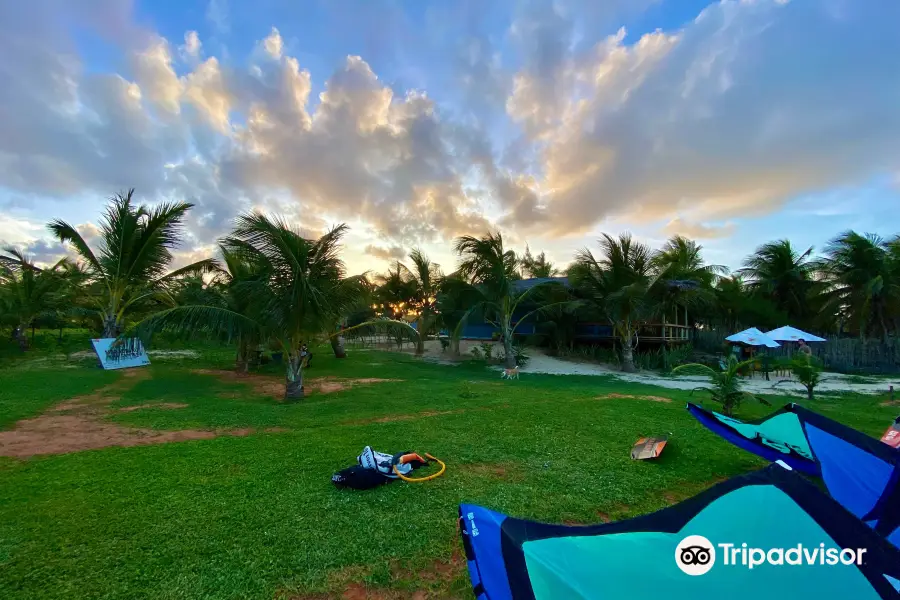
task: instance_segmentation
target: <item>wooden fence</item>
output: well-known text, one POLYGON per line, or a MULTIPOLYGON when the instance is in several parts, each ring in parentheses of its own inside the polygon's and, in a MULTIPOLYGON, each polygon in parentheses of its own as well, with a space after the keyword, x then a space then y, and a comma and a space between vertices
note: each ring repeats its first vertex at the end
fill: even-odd
MULTIPOLYGON (((875 374, 900 374, 900 339, 892 338, 887 341, 876 339, 861 340, 859 337, 830 338, 826 342, 809 344, 814 354, 822 360, 828 370, 846 373, 875 374)), ((693 345, 697 350, 713 353, 723 353, 726 346, 725 337, 731 333, 715 329, 696 329, 694 333, 693 345)), ((796 351, 796 344, 784 343, 781 348, 768 350, 773 356, 784 356, 796 351)))

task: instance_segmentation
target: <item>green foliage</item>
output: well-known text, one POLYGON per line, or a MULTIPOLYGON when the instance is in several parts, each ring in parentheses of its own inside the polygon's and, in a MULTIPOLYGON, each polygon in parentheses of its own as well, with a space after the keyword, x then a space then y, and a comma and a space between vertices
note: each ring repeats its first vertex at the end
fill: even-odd
POLYGON ((193 204, 164 202, 154 207, 133 206, 133 190, 112 197, 100 224, 99 237, 100 242, 95 252, 86 242, 76 227, 58 219, 51 222, 47 227, 61 242, 69 244, 82 262, 89 296, 89 304, 95 311, 102 325, 104 337, 114 337, 121 332, 129 315, 143 311, 150 311, 160 302, 172 304, 168 286, 177 278, 187 274, 209 272, 217 267, 213 259, 204 259, 171 272, 167 271, 173 259, 171 251, 184 236, 183 221, 193 204))
POLYGON ((525 346, 517 340, 518 341, 514 342, 513 348, 516 364, 517 366, 521 367, 525 366, 530 359, 530 355, 528 355, 525 346))
POLYGON ((465 399, 470 399, 478 397, 479 394, 477 393, 476 388, 472 381, 467 380, 463 380, 460 384, 459 389, 459 397, 465 399))
POLYGON ((439 344, 440 342, 442 352, 445 352, 450 346, 450 339, 446 337, 443 336, 439 337, 439 344))
POLYGON ((489 342, 483 342, 479 344, 479 347, 482 355, 486 361, 490 362, 493 358, 492 354, 494 349, 494 344, 489 342))
POLYGON ((742 390, 742 379, 740 373, 745 369, 750 369, 755 361, 751 360, 738 362, 733 356, 729 357, 725 368, 719 371, 705 365, 697 363, 692 363, 676 367, 672 372, 673 375, 684 374, 697 374, 707 376, 710 384, 710 388, 696 388, 695 391, 704 391, 710 394, 710 399, 722 405, 722 410, 725 415, 732 416, 744 397, 749 396, 765 404, 770 404, 763 399, 752 395, 742 390))
POLYGON ((822 367, 821 361, 817 358, 800 352, 795 353, 790 362, 791 370, 799 382, 806 387, 809 401, 814 399, 814 391, 819 382, 821 377, 822 367))

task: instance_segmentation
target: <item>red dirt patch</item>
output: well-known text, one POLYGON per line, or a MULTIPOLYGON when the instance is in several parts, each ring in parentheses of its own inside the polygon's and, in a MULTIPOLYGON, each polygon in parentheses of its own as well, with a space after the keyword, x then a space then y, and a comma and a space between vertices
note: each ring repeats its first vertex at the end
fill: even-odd
POLYGON ((133 406, 124 407, 119 409, 119 412, 131 412, 149 408, 153 409, 172 410, 186 408, 190 405, 183 403, 179 403, 164 402, 160 403, 151 403, 133 406))
POLYGON ((622 504, 616 504, 607 509, 610 512, 596 511, 596 515, 600 518, 602 522, 606 523, 618 520, 620 519, 614 515, 627 513, 630 508, 628 505, 622 504))
MULTIPOLYGON (((17 422, 14 429, 0 432, 0 456, 25 458, 37 455, 58 454, 116 446, 125 447, 212 438, 222 435, 248 435, 256 431, 252 429, 218 430, 185 430, 169 431, 127 427, 104 419, 109 413, 109 404, 118 398, 118 394, 150 375, 147 371, 129 370, 124 373, 124 377, 115 383, 103 387, 91 394, 66 400, 37 417, 17 422)), ((165 403, 154 403, 132 407, 125 407, 119 411, 128 411, 146 407, 183 408, 187 404, 165 403)))
POLYGON ((519 481, 522 476, 522 465, 511 462, 505 463, 479 463, 463 464, 459 466, 459 469, 466 473, 471 473, 479 476, 483 476, 510 481, 519 481))
MULTIPOLYGON (((282 378, 261 375, 241 374, 231 371, 203 369, 194 369, 192 373, 211 375, 216 376, 220 381, 244 383, 251 386, 257 394, 282 400, 285 393, 285 384, 282 378)), ((358 384, 366 384, 401 381, 397 379, 370 378, 342 379, 330 376, 315 378, 307 378, 304 382, 304 389, 305 395, 314 395, 335 393, 349 389, 358 384)), ((234 397, 237 395, 225 393, 225 397, 234 397)))
POLYGON ((610 399, 628 399, 647 400, 655 402, 668 403, 672 403, 671 399, 659 396, 647 395, 631 395, 625 394, 611 393, 601 396, 594 397, 599 400, 610 399))
POLYGON ((879 406, 886 407, 891 407, 900 406, 900 400, 887 400, 889 401, 884 401, 880 403, 879 402, 879 406))

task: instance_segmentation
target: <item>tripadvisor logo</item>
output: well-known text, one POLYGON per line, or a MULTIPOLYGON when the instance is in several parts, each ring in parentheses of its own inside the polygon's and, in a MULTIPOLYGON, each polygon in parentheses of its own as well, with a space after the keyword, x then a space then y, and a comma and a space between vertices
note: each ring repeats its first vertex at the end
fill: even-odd
POLYGON ((818 546, 807 547, 800 544, 787 548, 780 547, 767 549, 751 547, 746 544, 722 543, 714 544, 704 536, 690 535, 681 540, 675 550, 675 561, 680 570, 689 575, 696 576, 706 574, 716 563, 717 555, 721 558, 720 565, 732 567, 742 567, 750 570, 762 565, 784 566, 815 565, 862 565, 867 548, 846 548, 826 547, 821 542, 818 546))

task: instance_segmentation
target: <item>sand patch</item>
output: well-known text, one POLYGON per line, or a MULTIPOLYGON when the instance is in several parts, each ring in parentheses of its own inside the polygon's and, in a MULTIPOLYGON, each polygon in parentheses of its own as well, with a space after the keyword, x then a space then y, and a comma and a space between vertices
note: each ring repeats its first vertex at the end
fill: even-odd
MULTIPOLYGON (((270 396, 279 400, 283 399, 285 392, 284 378, 251 374, 240 374, 233 371, 202 369, 193 369, 192 373, 212 375, 225 382, 238 382, 251 386, 255 393, 264 396, 270 396)), ((377 383, 403 381, 398 379, 368 378, 339 378, 330 376, 311 378, 307 376, 304 381, 304 395, 315 395, 335 393, 349 389, 357 385, 363 385, 377 383)), ((235 398, 239 394, 228 392, 224 392, 223 397, 235 398)))
MULTIPOLYGON (((59 454, 117 446, 125 447, 212 438, 223 435, 242 436, 256 433, 256 429, 206 430, 180 430, 170 431, 127 427, 104 419, 110 414, 110 403, 118 399, 120 394, 150 376, 146 370, 131 369, 123 372, 123 377, 119 381, 101 388, 94 393, 65 400, 38 417, 19 421, 11 431, 0 431, 0 456, 23 458, 39 455, 59 454)), ((175 403, 152 403, 138 406, 121 408, 118 412, 126 412, 143 408, 185 408, 187 404, 175 403)))
POLYGON ((645 400, 664 403, 672 403, 671 399, 659 396, 649 395, 635 395, 625 394, 612 393, 601 396, 594 397, 599 400, 610 399, 628 399, 645 400))
POLYGON ((124 407, 119 409, 119 412, 131 412, 144 409, 152 409, 173 410, 186 408, 190 405, 183 403, 160 402, 162 403, 151 403, 133 406, 124 407))

